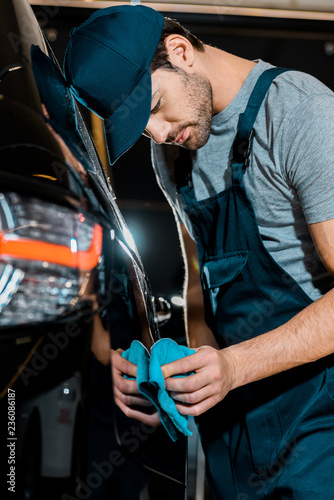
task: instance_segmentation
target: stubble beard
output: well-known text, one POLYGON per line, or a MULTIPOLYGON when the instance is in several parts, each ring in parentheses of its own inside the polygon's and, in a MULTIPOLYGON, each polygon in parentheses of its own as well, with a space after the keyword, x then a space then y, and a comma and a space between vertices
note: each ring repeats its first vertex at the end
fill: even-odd
POLYGON ((193 119, 186 126, 190 127, 190 133, 188 138, 181 146, 191 150, 197 150, 204 146, 207 142, 210 136, 213 111, 213 106, 212 89, 210 83, 200 75, 196 74, 191 75, 185 74, 183 76, 186 92, 187 105, 193 114, 193 119))

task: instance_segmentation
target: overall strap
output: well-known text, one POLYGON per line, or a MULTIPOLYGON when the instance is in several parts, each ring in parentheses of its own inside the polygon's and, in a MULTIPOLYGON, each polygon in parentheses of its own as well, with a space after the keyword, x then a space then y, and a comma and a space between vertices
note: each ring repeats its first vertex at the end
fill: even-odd
POLYGON ((237 133, 234 140, 232 148, 233 154, 231 163, 233 183, 239 184, 247 167, 247 161, 250 153, 253 133, 253 127, 262 103, 266 95, 271 84, 276 77, 289 69, 274 67, 263 72, 258 79, 250 97, 244 113, 240 114, 239 119, 237 133))

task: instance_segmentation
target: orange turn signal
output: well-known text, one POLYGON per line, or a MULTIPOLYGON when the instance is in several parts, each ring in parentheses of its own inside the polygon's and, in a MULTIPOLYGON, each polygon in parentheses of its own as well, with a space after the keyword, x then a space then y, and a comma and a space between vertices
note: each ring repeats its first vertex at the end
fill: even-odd
POLYGON ((51 243, 19 237, 14 240, 7 236, 11 233, 0 232, 0 258, 9 257, 13 259, 19 259, 41 261, 79 269, 85 271, 91 270, 97 266, 100 255, 101 257, 103 233, 102 228, 99 224, 94 224, 93 228, 91 245, 88 250, 82 251, 71 248, 64 245, 59 245, 51 243))

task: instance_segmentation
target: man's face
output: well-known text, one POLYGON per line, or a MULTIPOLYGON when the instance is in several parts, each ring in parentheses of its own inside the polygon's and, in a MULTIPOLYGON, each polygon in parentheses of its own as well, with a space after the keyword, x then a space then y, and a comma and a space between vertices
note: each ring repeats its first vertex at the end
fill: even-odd
POLYGON ((157 143, 173 143, 192 150, 200 149, 209 139, 212 117, 212 90, 208 81, 198 74, 189 74, 181 69, 174 71, 160 68, 152 74, 152 102, 150 118, 145 130, 144 134, 150 137, 157 143))

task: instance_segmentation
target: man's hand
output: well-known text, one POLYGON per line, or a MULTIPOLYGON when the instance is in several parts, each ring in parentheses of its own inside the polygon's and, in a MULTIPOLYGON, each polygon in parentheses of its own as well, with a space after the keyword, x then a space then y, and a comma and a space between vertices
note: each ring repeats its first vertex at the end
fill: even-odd
POLYGON ((139 393, 136 381, 137 366, 124 358, 121 355, 123 351, 119 349, 117 351, 111 350, 111 357, 113 384, 114 398, 116 404, 123 412, 126 416, 137 420, 149 426, 154 427, 161 425, 158 412, 149 400, 139 393), (127 379, 122 375, 126 375, 129 377, 134 377, 134 380, 127 379))
POLYGON ((196 349, 196 353, 163 366, 162 371, 166 381, 166 388, 176 403, 176 408, 181 414, 188 415, 197 416, 203 413, 221 401, 234 386, 234 359, 226 349, 219 350, 209 346, 202 346, 196 349), (178 378, 173 378, 173 376, 187 373, 190 372, 196 372, 186 377, 178 378))

